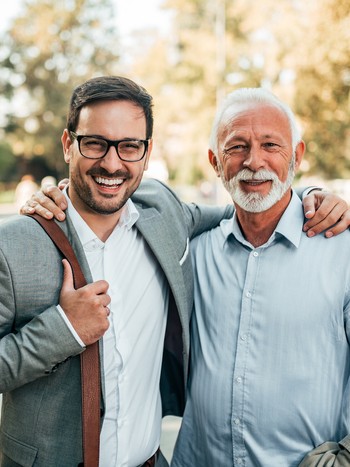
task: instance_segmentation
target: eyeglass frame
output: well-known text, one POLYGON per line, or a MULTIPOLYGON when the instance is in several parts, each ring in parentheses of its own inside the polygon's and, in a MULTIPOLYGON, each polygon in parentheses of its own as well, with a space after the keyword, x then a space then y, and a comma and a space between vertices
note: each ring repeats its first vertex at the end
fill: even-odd
POLYGON ((80 154, 85 158, 92 160, 99 160, 104 158, 112 146, 116 149, 117 157, 124 162, 139 162, 144 158, 147 153, 149 147, 149 143, 150 139, 135 139, 129 138, 118 140, 112 140, 98 136, 90 135, 80 135, 68 129, 70 136, 77 141, 80 154), (105 154, 101 156, 96 158, 92 157, 88 157, 81 152, 80 144, 81 140, 86 137, 89 137, 104 141, 107 143, 107 146, 105 154), (132 141, 139 142, 143 143, 145 148, 143 155, 139 159, 131 160, 125 159, 121 157, 119 153, 118 148, 119 143, 123 142, 127 142, 132 141))

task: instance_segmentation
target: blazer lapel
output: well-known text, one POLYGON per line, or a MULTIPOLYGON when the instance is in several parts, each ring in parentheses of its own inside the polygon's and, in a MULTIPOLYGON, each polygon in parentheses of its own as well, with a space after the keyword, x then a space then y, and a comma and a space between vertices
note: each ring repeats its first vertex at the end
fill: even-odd
POLYGON ((173 293, 176 299, 178 292, 177 287, 185 288, 180 262, 181 258, 179 251, 182 247, 178 245, 179 240, 175 239, 171 227, 164 221, 162 217, 156 209, 152 208, 143 209, 136 205, 140 215, 138 220, 135 225, 146 241, 151 250, 158 261, 168 281, 173 293))

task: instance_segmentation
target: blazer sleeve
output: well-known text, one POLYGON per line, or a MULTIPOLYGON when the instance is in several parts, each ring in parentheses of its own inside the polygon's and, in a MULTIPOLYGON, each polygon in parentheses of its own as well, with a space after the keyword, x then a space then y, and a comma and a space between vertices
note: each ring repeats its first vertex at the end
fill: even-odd
POLYGON ((28 287, 28 310, 30 306, 30 294, 41 293, 34 274, 29 278, 27 284, 14 284, 13 273, 9 267, 5 256, 0 249, 0 393, 6 392, 22 386, 39 378, 47 376, 56 371, 60 364, 83 350, 72 335, 57 309, 56 306, 51 306, 36 315, 26 323, 16 323, 16 287, 28 287))
POLYGON ((317 447, 306 455, 302 461, 299 465, 299 467, 342 467, 350 465, 350 435, 348 435, 338 443, 336 442, 326 442, 317 447))
POLYGON ((188 229, 189 238, 191 239, 201 234, 202 233, 218 226, 222 220, 232 217, 234 210, 234 205, 220 206, 208 206, 193 204, 195 203, 187 204, 183 203, 184 218, 188 229))

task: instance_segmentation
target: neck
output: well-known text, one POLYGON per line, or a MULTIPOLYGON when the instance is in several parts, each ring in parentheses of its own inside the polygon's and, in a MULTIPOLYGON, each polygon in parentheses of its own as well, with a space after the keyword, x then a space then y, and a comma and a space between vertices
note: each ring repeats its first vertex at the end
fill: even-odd
POLYGON ((76 196, 70 192, 69 195, 71 201, 74 207, 79 214, 86 223, 101 241, 105 242, 111 234, 118 223, 122 212, 122 208, 115 212, 110 214, 105 214, 97 213, 81 202, 80 198, 76 196))
POLYGON ((109 237, 118 223, 120 218, 121 212, 110 214, 106 215, 86 212, 78 211, 80 215, 86 223, 101 241, 105 242, 109 237))
POLYGON ((263 212, 255 213, 248 212, 244 210, 239 206, 235 204, 237 217, 241 230, 246 240, 255 247, 259 247, 267 242, 273 233, 278 223, 289 203, 291 198, 291 190, 287 190, 289 191, 273 206, 269 209, 263 212))

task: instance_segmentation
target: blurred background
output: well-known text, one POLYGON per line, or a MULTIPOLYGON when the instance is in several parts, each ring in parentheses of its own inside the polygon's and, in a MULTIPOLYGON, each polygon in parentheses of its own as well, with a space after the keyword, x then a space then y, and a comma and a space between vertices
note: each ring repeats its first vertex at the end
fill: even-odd
MULTIPOLYGON (((350 201, 350 0, 155 0, 9 0, 1 5, 0 34, 0 219, 12 215, 40 184, 65 177, 68 170, 63 158, 60 140, 73 87, 92 77, 107 74, 125 75, 141 84, 155 97, 155 118, 154 149, 148 175, 168 182, 184 200, 210 203, 226 203, 228 199, 207 160, 208 139, 215 109, 225 94, 239 87, 262 86, 271 90, 290 105, 297 115, 307 146, 307 153, 295 183, 305 185, 318 185, 330 188, 350 201)), ((179 423, 178 419, 166 418, 163 429, 162 448, 169 459, 179 423)))
POLYGON ((158 177, 173 186, 185 200, 219 203, 228 201, 207 160, 207 145, 211 124, 217 105, 224 95, 238 87, 249 86, 262 86, 270 89, 290 104, 297 115, 307 144, 307 154, 297 180, 299 184, 321 184, 350 199, 349 175, 350 171, 350 2, 346 0, 265 0, 261 2, 249 0, 62 0, 12 0, 2 5, 0 29, 0 200, 2 211, 11 210, 21 196, 21 189, 16 193, 17 184, 24 176, 26 194, 47 175, 59 180, 67 175, 67 167, 63 159, 60 138, 65 122, 69 98, 74 86, 93 76, 108 74, 123 74, 142 84, 155 97, 155 145, 148 176, 158 177))

